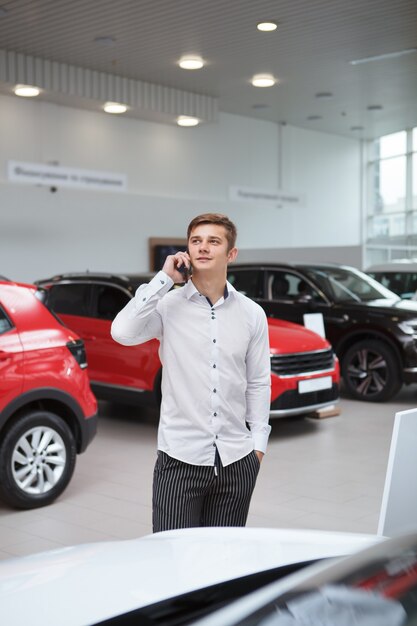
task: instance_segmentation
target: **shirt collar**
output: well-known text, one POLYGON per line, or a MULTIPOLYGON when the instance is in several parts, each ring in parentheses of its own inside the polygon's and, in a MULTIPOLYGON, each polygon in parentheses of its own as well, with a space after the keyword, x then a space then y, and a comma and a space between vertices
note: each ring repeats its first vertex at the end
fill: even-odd
MULTIPOLYGON (((191 299, 194 294, 199 294, 198 290, 192 281, 192 279, 189 279, 183 288, 184 290, 184 295, 187 299, 191 299)), ((224 301, 232 294, 233 294, 237 291, 235 289, 227 280, 224 291, 224 301)))

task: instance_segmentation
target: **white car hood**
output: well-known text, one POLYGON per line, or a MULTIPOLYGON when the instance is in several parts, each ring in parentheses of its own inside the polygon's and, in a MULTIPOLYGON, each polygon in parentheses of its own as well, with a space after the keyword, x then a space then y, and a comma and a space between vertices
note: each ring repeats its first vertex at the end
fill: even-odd
POLYGON ((159 533, 133 540, 91 543, 8 560, 0 561, 0 623, 9 626, 27 624, 31 626, 85 626, 178 595, 231 579, 292 563, 353 553, 377 542, 382 538, 371 535, 318 531, 246 528, 194 528, 159 533))

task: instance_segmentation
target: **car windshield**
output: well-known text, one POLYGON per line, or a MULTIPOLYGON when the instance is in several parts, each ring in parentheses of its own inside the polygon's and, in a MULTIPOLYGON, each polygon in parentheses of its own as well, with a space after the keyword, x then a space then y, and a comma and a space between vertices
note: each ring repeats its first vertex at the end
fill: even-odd
POLYGON ((355 302, 365 302, 382 299, 393 299, 398 300, 398 295, 388 289, 370 277, 358 270, 338 267, 308 267, 303 268, 309 275, 333 301, 338 302, 352 301, 355 302))
MULTIPOLYGON (((358 626, 415 626, 417 622, 417 551, 414 538, 414 545, 405 545, 392 552, 388 549, 385 556, 383 543, 376 556, 371 557, 357 565, 340 577, 335 573, 317 570, 310 580, 294 586, 292 590, 282 592, 271 598, 247 619, 238 623, 254 626, 300 626, 308 624, 325 626, 329 625, 348 626, 354 624, 358 626), (315 581, 320 581, 316 586, 315 581)), ((337 572, 337 566, 332 571, 337 572)))

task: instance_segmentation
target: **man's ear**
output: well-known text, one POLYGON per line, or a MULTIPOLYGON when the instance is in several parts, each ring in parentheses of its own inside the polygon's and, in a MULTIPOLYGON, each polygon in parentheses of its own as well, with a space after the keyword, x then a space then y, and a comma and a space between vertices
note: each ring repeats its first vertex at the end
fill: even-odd
POLYGON ((238 249, 234 247, 228 252, 227 259, 228 263, 231 263, 235 261, 237 257, 238 253, 238 249))

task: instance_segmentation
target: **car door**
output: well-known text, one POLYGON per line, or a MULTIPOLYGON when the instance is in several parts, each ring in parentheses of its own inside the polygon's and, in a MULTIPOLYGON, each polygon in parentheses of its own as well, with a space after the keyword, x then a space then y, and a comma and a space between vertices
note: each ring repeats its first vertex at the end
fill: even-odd
POLYGON ((300 324, 304 324, 304 315, 308 313, 321 313, 325 319, 329 310, 329 305, 315 286, 301 274, 291 269, 266 269, 264 283, 264 297, 259 303, 263 306, 268 316, 286 320, 300 324))
POLYGON ((96 334, 95 321, 92 315, 92 293, 93 285, 89 282, 73 282, 68 281, 52 285, 49 289, 47 303, 48 308, 58 315, 64 324, 82 338, 84 342, 89 366, 88 371, 90 378, 93 379, 97 375, 93 365, 97 363, 96 352, 96 334))
POLYGON ((12 400, 22 392, 24 380, 23 357, 23 351, 18 331, 13 325, 14 324, 0 304, 0 406, 0 411, 12 400))
POLYGON ((109 386, 117 386, 134 390, 147 390, 152 391, 154 387, 155 377, 161 366, 158 355, 159 341, 153 340, 134 346, 123 346, 113 340, 110 333, 112 321, 120 310, 127 304, 131 297, 123 288, 115 285, 95 283, 93 294, 92 310, 95 322, 95 346, 92 365, 94 373, 94 381, 109 386))

